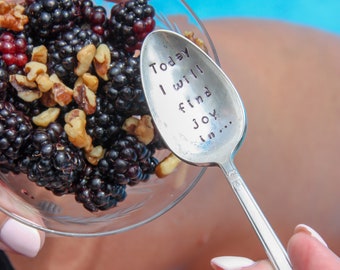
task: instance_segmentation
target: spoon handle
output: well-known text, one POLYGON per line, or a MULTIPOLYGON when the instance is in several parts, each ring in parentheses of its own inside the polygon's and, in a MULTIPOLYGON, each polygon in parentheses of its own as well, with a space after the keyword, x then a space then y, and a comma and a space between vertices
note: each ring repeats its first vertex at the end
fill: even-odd
POLYGON ((233 164, 222 164, 221 168, 226 176, 242 206, 259 238, 266 252, 269 259, 273 265, 277 270, 288 270, 292 269, 290 261, 286 251, 269 223, 253 197, 239 173, 233 164))

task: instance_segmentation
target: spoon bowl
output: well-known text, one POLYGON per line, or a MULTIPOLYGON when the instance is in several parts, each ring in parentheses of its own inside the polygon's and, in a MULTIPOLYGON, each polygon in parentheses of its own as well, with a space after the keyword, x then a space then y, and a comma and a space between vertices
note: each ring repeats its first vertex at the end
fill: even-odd
POLYGON ((175 32, 167 30, 159 30, 152 33, 146 38, 141 51, 141 74, 144 91, 151 114, 158 130, 171 151, 180 158, 189 163, 200 166, 218 165, 223 171, 262 243, 269 258, 276 269, 291 270, 291 265, 286 252, 237 170, 233 161, 235 155, 245 137, 247 122, 245 110, 239 94, 229 79, 219 66, 198 46, 185 37, 175 32))
POLYGON ((146 95, 150 110, 161 134, 170 149, 183 160, 196 165, 207 166, 217 164, 221 165, 226 163, 237 151, 245 135, 247 122, 244 107, 238 93, 232 83, 211 58, 198 49, 194 43, 189 42, 180 35, 162 30, 155 33, 148 38, 141 55, 143 82, 147 91, 146 95))

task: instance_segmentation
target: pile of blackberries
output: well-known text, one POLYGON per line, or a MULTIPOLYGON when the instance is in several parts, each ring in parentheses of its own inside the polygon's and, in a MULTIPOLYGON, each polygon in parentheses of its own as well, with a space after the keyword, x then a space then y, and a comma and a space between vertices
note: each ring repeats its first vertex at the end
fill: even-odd
MULTIPOLYGON (((0 27, 0 170, 4 173, 27 174, 28 179, 58 195, 71 194, 91 212, 109 209, 125 199, 127 185, 135 185, 142 181, 146 181, 154 171, 158 162, 154 154, 161 144, 159 137, 147 146, 122 129, 123 121, 132 116, 149 114, 142 87, 139 66, 139 58, 135 52, 140 49, 144 39, 155 27, 155 9, 145 0, 132 0, 114 5, 110 13, 90 0, 27 0, 22 5, 25 9, 24 13, 29 19, 22 32, 0 27), (105 153, 96 166, 88 162, 82 149, 77 148, 69 141, 64 129, 65 122, 64 115, 77 106, 74 101, 60 108, 61 114, 57 120, 46 127, 39 127, 32 122, 32 118, 48 108, 39 99, 29 102, 21 99, 9 81, 9 76, 17 74, 25 74, 24 67, 30 60, 33 48, 42 44, 48 49, 47 66, 49 76, 55 74, 66 85, 72 89, 77 78, 74 71, 77 64, 77 54, 81 49, 90 44, 97 46, 105 43, 111 51, 111 61, 107 80, 99 78, 99 87, 96 93, 96 111, 86 116, 86 131, 92 139, 93 145, 105 147, 105 153)), ((94 72, 94 68, 90 67, 89 72, 94 72)))

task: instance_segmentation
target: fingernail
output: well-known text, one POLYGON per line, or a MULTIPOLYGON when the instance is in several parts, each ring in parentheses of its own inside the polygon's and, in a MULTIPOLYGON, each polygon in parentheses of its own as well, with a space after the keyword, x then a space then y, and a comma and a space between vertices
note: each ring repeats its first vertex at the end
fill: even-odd
POLYGON ((211 260, 211 266, 216 270, 239 270, 245 267, 253 265, 255 262, 249 259, 244 257, 226 256, 222 256, 220 257, 216 257, 211 260))
POLYGON ((300 232, 306 233, 318 240, 321 243, 325 246, 328 247, 327 243, 324 240, 316 231, 307 225, 303 224, 298 224, 295 229, 295 233, 300 232))
POLYGON ((41 247, 41 240, 39 232, 35 229, 21 223, 20 222, 10 218, 4 224, 0 231, 0 238, 2 242, 3 242, 15 251, 23 255, 30 257, 35 257, 38 253, 41 247))

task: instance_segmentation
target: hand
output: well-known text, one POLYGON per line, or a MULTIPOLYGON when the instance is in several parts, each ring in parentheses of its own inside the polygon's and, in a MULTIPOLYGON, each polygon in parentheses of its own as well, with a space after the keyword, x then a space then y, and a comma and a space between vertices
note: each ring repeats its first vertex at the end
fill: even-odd
MULTIPOLYGON (((28 257, 35 257, 40 250, 44 242, 45 237, 45 233, 40 230, 34 228, 24 224, 10 217, 1 211, 0 212, 0 250, 18 253, 28 257)), ((37 215, 30 211, 28 207, 23 207, 21 202, 17 200, 8 189, 0 183, 0 206, 16 214, 20 218, 28 220, 36 224, 43 224, 42 220, 37 215)))
MULTIPOLYGON (((305 225, 298 225, 295 230, 294 234, 289 241, 287 250, 294 270, 336 270, 340 269, 340 258, 330 250, 325 242, 318 233, 311 228, 305 225)), ((274 269, 270 262, 266 260, 255 262, 249 259, 240 257, 216 257, 210 261, 214 270, 237 270, 241 269, 248 270, 272 270, 274 269)))

